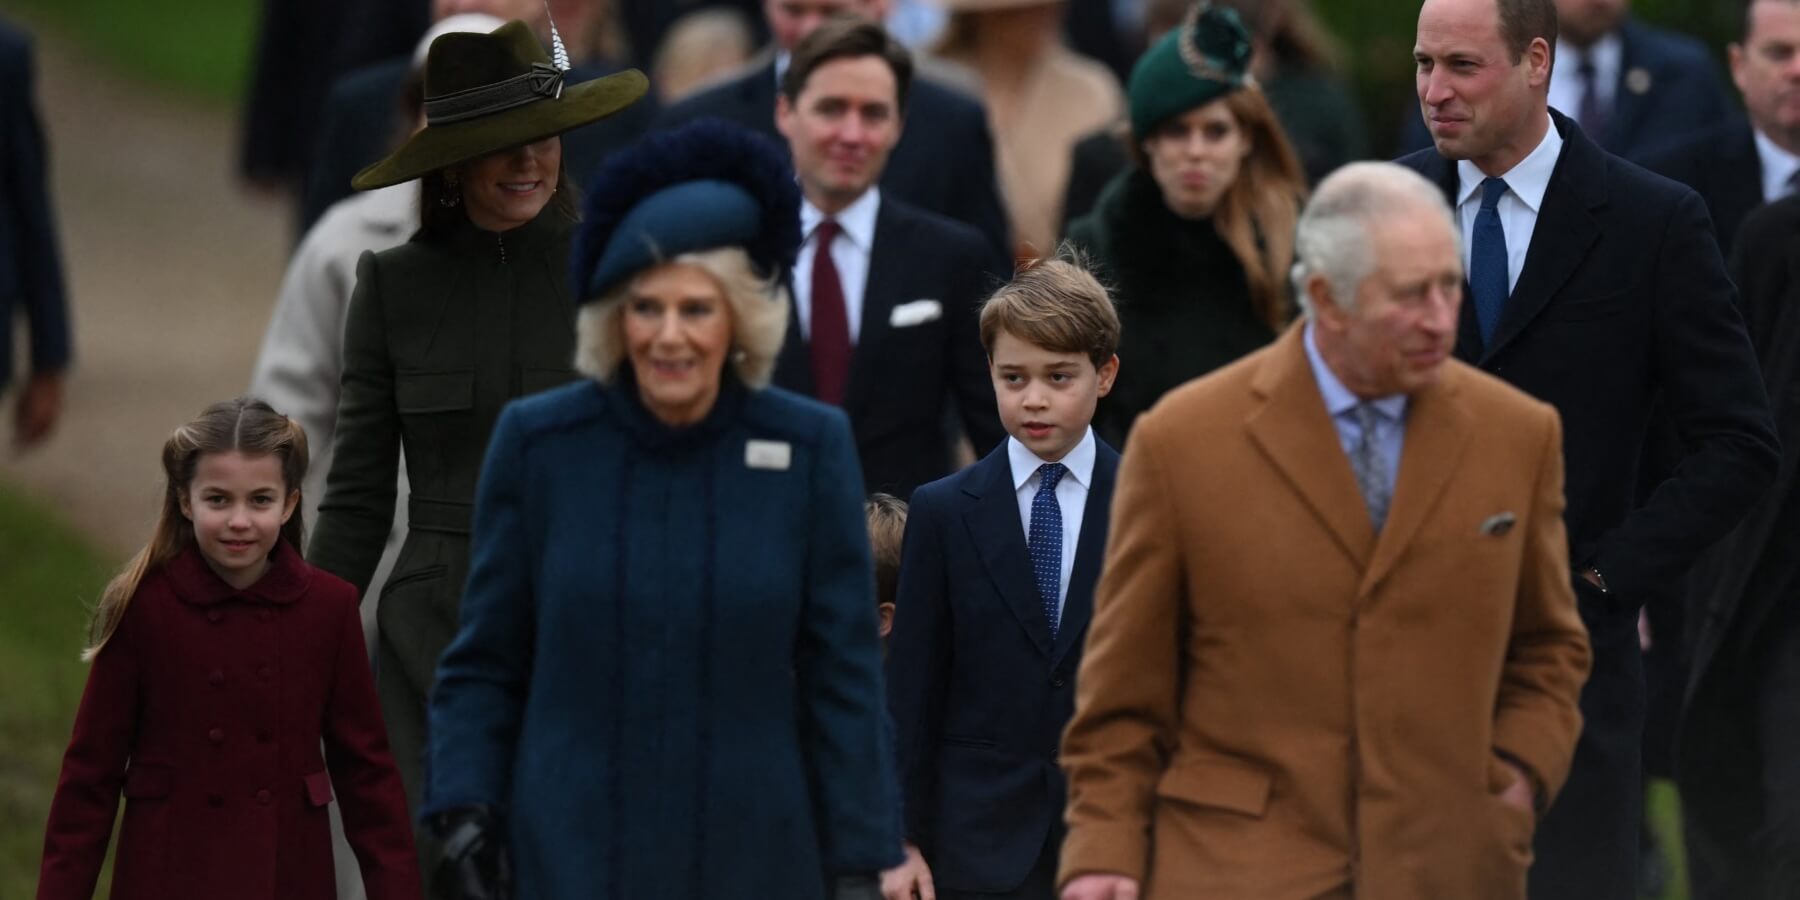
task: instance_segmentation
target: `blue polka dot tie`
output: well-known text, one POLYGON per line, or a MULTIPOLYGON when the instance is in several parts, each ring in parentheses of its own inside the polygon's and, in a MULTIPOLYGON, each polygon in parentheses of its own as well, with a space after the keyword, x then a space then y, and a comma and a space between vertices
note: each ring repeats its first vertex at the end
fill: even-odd
POLYGON ((1053 641, 1058 630, 1063 528, 1061 511, 1055 492, 1058 483, 1067 470, 1061 463, 1047 463, 1038 468, 1040 484, 1033 500, 1028 536, 1028 548, 1044 616, 1053 641))

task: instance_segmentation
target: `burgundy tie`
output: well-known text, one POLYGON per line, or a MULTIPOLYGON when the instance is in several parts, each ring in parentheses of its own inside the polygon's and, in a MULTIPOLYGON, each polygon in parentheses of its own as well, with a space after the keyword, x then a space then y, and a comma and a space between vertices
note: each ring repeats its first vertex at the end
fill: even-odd
POLYGON ((847 381, 851 351, 846 305, 840 278, 830 252, 831 244, 842 229, 833 219, 824 219, 815 230, 815 248, 811 278, 811 313, 810 352, 816 398, 826 403, 841 406, 847 381))

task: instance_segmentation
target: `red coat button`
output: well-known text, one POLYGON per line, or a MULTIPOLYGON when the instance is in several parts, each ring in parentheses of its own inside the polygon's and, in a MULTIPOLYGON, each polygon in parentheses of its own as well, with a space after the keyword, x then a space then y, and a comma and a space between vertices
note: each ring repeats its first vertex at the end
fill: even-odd
POLYGON ((210 807, 217 808, 222 807, 224 802, 223 796, 217 793, 210 793, 207 798, 207 802, 210 807))
POLYGON ((208 621, 214 623, 222 622, 223 612, 217 609, 209 609, 206 614, 208 621))
POLYGON ((221 744, 224 739, 224 733, 222 729, 216 727, 209 730, 207 736, 210 742, 214 744, 221 744))
POLYGON ((265 789, 259 789, 255 795, 255 799, 259 804, 266 805, 271 802, 272 796, 269 790, 265 789))
POLYGON ((211 685, 217 686, 222 685, 225 679, 222 670, 214 669, 208 674, 208 680, 211 685))
POLYGON ((256 616, 259 622, 267 622, 270 617, 269 611, 265 609, 260 609, 256 612, 256 616))
POLYGON ((267 680, 272 678, 273 671, 271 666, 265 664, 259 668, 258 673, 263 680, 267 680))
POLYGON ((257 740, 261 743, 268 744, 272 739, 272 734, 268 728, 258 729, 256 734, 257 740))

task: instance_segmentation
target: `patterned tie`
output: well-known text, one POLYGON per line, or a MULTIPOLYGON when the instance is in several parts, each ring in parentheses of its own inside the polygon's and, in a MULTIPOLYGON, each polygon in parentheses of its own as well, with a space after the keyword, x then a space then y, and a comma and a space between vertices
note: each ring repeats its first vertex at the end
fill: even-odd
POLYGON ((824 219, 815 229, 815 246, 811 276, 811 305, 810 356, 816 399, 829 404, 841 406, 847 382, 851 352, 846 306, 841 281, 830 252, 833 241, 841 232, 840 225, 831 219, 824 219))
POLYGON ((1363 403, 1354 407, 1353 411, 1360 430, 1360 436, 1350 456, 1353 472, 1376 531, 1380 531, 1384 525, 1391 500, 1391 489, 1388 483, 1387 472, 1377 438, 1377 428, 1381 416, 1373 404, 1363 403))
POLYGON ((1482 183, 1482 202, 1475 221, 1469 280, 1484 346, 1490 344, 1501 315, 1501 311, 1510 292, 1506 238, 1497 209, 1498 202, 1508 189, 1506 181, 1489 176, 1482 183))
POLYGON ((1063 529, 1061 509, 1055 495, 1056 486, 1067 470, 1061 463, 1047 463, 1038 467, 1040 485, 1033 499, 1028 538, 1028 549, 1045 619, 1053 641, 1059 628, 1059 601, 1062 554, 1063 529))
POLYGON ((1577 71, 1582 83, 1582 91, 1579 98, 1576 119, 1584 134, 1597 143, 1602 143, 1602 132, 1607 122, 1607 111, 1603 107, 1599 97, 1597 69, 1591 49, 1581 52, 1578 58, 1577 71))

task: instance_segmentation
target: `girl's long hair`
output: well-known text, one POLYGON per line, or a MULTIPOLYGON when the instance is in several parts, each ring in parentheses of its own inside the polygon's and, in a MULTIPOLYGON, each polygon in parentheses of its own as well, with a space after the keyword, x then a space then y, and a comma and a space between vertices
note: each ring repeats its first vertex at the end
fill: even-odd
MULTIPOLYGON (((150 540, 108 584, 103 591, 89 627, 89 642, 81 658, 90 662, 117 629, 127 607, 147 573, 174 558, 195 542, 192 524, 181 508, 181 498, 188 492, 202 455, 237 451, 249 456, 275 455, 280 459, 285 490, 298 491, 309 463, 305 432, 297 422, 274 411, 266 402, 244 397, 211 405, 195 419, 175 430, 163 445, 162 462, 165 478, 161 511, 150 540)), ((304 538, 303 516, 298 505, 280 532, 295 553, 301 551, 304 538)))

